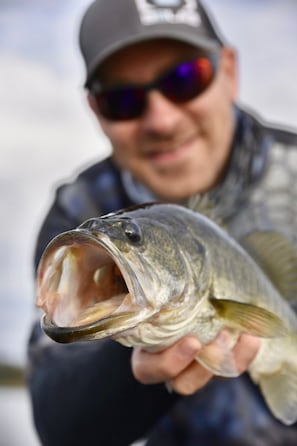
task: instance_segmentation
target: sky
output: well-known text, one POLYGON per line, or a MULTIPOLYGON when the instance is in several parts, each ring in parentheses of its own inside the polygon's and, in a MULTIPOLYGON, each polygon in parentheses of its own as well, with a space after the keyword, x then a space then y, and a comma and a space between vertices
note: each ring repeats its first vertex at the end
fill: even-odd
MULTIPOLYGON (((0 0, 0 128, 0 199, 1 207, 0 230, 0 359, 24 365, 26 354, 26 344, 32 320, 37 316, 34 307, 34 287, 32 262, 35 240, 43 218, 53 198, 55 187, 62 182, 69 179, 83 167, 109 153, 110 146, 87 107, 83 87, 84 69, 78 48, 77 39, 79 19, 91 0, 0 0)), ((237 48, 239 56, 240 90, 240 102, 255 110, 266 120, 297 128, 297 25, 297 0, 203 0, 215 17, 228 41, 237 48)))

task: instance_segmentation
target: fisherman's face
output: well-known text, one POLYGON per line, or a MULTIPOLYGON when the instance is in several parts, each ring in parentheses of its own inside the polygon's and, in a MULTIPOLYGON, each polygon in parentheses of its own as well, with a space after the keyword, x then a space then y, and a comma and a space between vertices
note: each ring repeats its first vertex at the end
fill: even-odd
MULTIPOLYGON (((102 129, 112 143, 114 160, 120 167, 130 172, 134 178, 146 185, 157 196, 164 200, 173 201, 183 200, 197 192, 207 191, 219 182, 223 174, 230 150, 234 129, 234 115, 232 106, 237 94, 236 64, 234 51, 229 48, 224 48, 220 52, 217 74, 209 87, 200 95, 186 102, 177 104, 169 100, 157 90, 150 90, 147 94, 146 108, 140 116, 132 120, 120 121, 111 121, 102 116, 96 107, 93 99, 89 95, 89 103, 99 119, 102 129)), ((182 61, 191 60, 197 56, 197 48, 184 43, 167 40, 157 40, 134 45, 118 52, 105 61, 101 68, 100 78, 104 86, 112 87, 125 84, 146 84, 154 81, 165 71, 182 61)))

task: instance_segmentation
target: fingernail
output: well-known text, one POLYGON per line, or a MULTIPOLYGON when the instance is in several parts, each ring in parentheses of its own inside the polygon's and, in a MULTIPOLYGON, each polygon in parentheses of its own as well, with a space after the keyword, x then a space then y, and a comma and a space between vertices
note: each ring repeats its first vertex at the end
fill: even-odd
POLYGON ((191 337, 192 338, 187 338, 182 340, 182 341, 178 346, 178 350, 180 355, 185 359, 193 359, 201 348, 201 344, 197 338, 191 337))

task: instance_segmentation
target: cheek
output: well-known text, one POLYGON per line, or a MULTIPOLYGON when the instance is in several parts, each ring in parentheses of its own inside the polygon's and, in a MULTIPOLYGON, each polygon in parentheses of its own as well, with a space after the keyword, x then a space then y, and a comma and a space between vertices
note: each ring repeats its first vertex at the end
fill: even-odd
POLYGON ((208 140, 210 144, 210 148, 217 159, 220 161, 224 159, 229 150, 233 136, 234 118, 232 103, 225 95, 222 91, 221 96, 217 95, 215 100, 209 103, 208 116, 208 122, 209 126, 206 131, 208 132, 208 140))
POLYGON ((133 159, 137 154, 138 140, 138 126, 136 122, 132 121, 131 122, 125 121, 126 122, 112 123, 102 123, 102 128, 105 134, 109 139, 111 143, 113 156, 117 163, 123 167, 128 165, 131 158, 133 159))
POLYGON ((229 152, 234 130, 234 117, 232 103, 229 96, 223 88, 219 85, 214 85, 206 94, 195 100, 193 104, 189 104, 192 122, 196 122, 200 136, 199 140, 199 155, 196 159, 200 167, 203 163, 203 167, 209 176, 209 184, 213 184, 216 178, 219 174, 227 159, 229 152))
POLYGON ((216 141, 222 137, 222 136, 230 131, 230 126, 233 121, 232 101, 228 89, 224 88, 221 82, 217 82, 202 96, 198 98, 189 105, 189 110, 192 116, 193 122, 196 122, 199 127, 201 133, 205 135, 210 140, 216 141))

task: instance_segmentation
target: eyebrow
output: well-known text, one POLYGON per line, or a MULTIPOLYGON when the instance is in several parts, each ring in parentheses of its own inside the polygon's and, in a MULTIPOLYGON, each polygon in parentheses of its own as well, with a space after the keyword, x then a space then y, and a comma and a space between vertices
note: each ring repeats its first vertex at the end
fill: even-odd
POLYGON ((187 57, 182 56, 174 62, 173 62, 166 67, 161 68, 151 81, 141 82, 121 80, 112 81, 110 84, 108 80, 102 79, 102 74, 99 73, 100 67, 90 82, 90 88, 100 92, 105 89, 122 88, 126 87, 143 86, 153 84, 157 80, 171 71, 176 67, 181 64, 188 61, 194 60, 200 57, 208 57, 217 54, 213 52, 211 53, 201 49, 194 50, 192 56, 190 55, 187 57))

